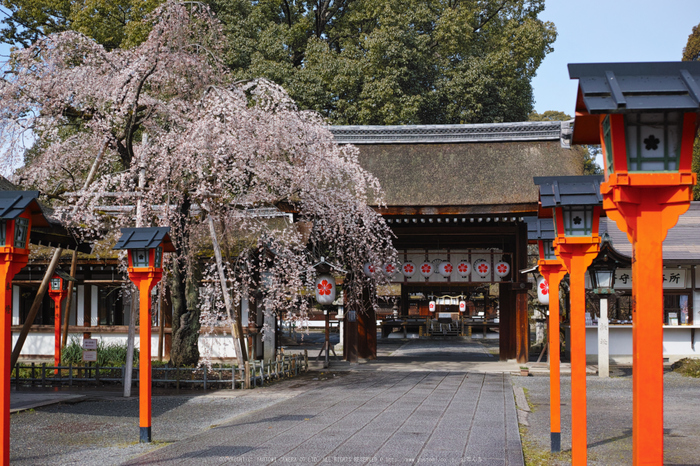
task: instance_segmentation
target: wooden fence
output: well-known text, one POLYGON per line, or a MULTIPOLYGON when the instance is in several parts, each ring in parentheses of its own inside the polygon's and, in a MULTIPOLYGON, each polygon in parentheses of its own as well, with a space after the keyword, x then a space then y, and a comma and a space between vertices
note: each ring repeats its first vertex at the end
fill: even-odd
MULTIPOLYGON (((296 376, 308 370, 308 354, 306 350, 304 354, 279 356, 276 360, 246 362, 244 367, 216 365, 194 368, 168 367, 152 367, 152 386, 166 388, 201 388, 205 390, 213 388, 229 388, 236 389, 257 387, 273 381, 296 376)), ((21 387, 39 387, 104 385, 113 384, 124 386, 126 375, 126 366, 112 367, 101 367, 96 365, 70 366, 50 366, 45 363, 38 365, 34 363, 22 365, 18 363, 12 370, 12 380, 17 390, 21 387)), ((132 370, 132 382, 135 386, 139 380, 139 368, 135 366, 132 370)))

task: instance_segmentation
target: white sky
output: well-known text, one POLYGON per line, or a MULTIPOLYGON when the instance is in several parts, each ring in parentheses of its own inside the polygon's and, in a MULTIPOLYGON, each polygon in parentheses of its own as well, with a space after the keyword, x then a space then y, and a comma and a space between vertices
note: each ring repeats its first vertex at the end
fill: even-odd
POLYGON ((553 45, 554 51, 546 56, 533 81, 535 101, 535 110, 539 113, 549 110, 558 110, 573 116, 578 80, 569 80, 567 63, 674 61, 681 61, 682 51, 694 26, 700 24, 700 0, 548 0, 540 19, 554 22, 558 32, 558 37, 553 45))

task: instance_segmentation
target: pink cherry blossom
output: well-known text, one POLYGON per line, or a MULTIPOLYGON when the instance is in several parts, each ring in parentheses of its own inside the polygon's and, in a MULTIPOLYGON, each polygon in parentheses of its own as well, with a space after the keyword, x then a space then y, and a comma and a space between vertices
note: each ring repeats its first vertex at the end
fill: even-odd
MULTIPOLYGON (((27 49, 14 51, 0 83, 0 164, 23 189, 39 188, 43 198, 81 239, 112 242, 121 226, 134 226, 137 202, 143 206, 140 216, 146 226, 169 226, 177 252, 163 262, 174 283, 192 280, 196 266, 211 257, 211 242, 205 220, 208 214, 217 221, 231 293, 236 303, 243 299, 259 300, 258 309, 304 321, 310 305, 307 292, 314 287, 316 272, 312 266, 321 255, 349 272, 344 278, 344 295, 347 305, 361 311, 368 305, 362 294, 369 287, 389 281, 384 275, 368 277, 362 273, 364 263, 396 263, 391 231, 370 204, 383 206, 383 193, 378 180, 359 165, 357 147, 337 144, 320 114, 301 110, 281 87, 261 78, 240 82, 223 64, 226 43, 222 26, 205 4, 168 0, 148 17, 153 29, 145 42, 130 49, 108 50, 76 31, 48 35, 27 49), (104 154, 94 182, 83 192, 81 187, 98 154, 104 154), (21 167, 29 141, 38 141, 31 163, 21 167), (146 187, 137 189, 140 170, 145 170, 146 187)), ((204 327, 227 323, 220 287, 212 260, 205 267, 200 298, 201 322, 204 327)), ((378 306, 372 293, 370 306, 378 306)))

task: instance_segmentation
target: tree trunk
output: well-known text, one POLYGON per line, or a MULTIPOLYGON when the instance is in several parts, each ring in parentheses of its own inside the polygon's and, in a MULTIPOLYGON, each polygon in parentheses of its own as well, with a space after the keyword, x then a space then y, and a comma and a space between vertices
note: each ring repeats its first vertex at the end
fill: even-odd
POLYGON ((176 260, 174 264, 171 285, 172 310, 173 314, 172 325, 172 342, 170 359, 174 365, 193 365, 198 363, 199 359, 198 340, 200 327, 198 301, 198 285, 201 279, 201 271, 198 265, 188 265, 186 259, 189 246, 189 236, 186 223, 190 213, 190 202, 187 194, 180 208, 181 220, 176 229, 178 236, 175 244, 176 250, 176 256, 184 260, 176 260), (187 267, 192 267, 189 271, 187 267))

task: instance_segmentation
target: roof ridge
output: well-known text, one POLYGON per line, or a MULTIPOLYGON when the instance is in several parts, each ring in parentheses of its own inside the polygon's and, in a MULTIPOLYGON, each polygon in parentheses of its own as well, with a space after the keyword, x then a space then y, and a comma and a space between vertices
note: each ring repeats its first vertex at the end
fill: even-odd
POLYGON ((337 143, 344 144, 398 144, 480 142, 508 142, 554 140, 559 140, 562 135, 562 127, 565 122, 557 121, 528 121, 524 122, 494 123, 460 124, 430 125, 337 125, 328 127, 334 136, 337 143))

